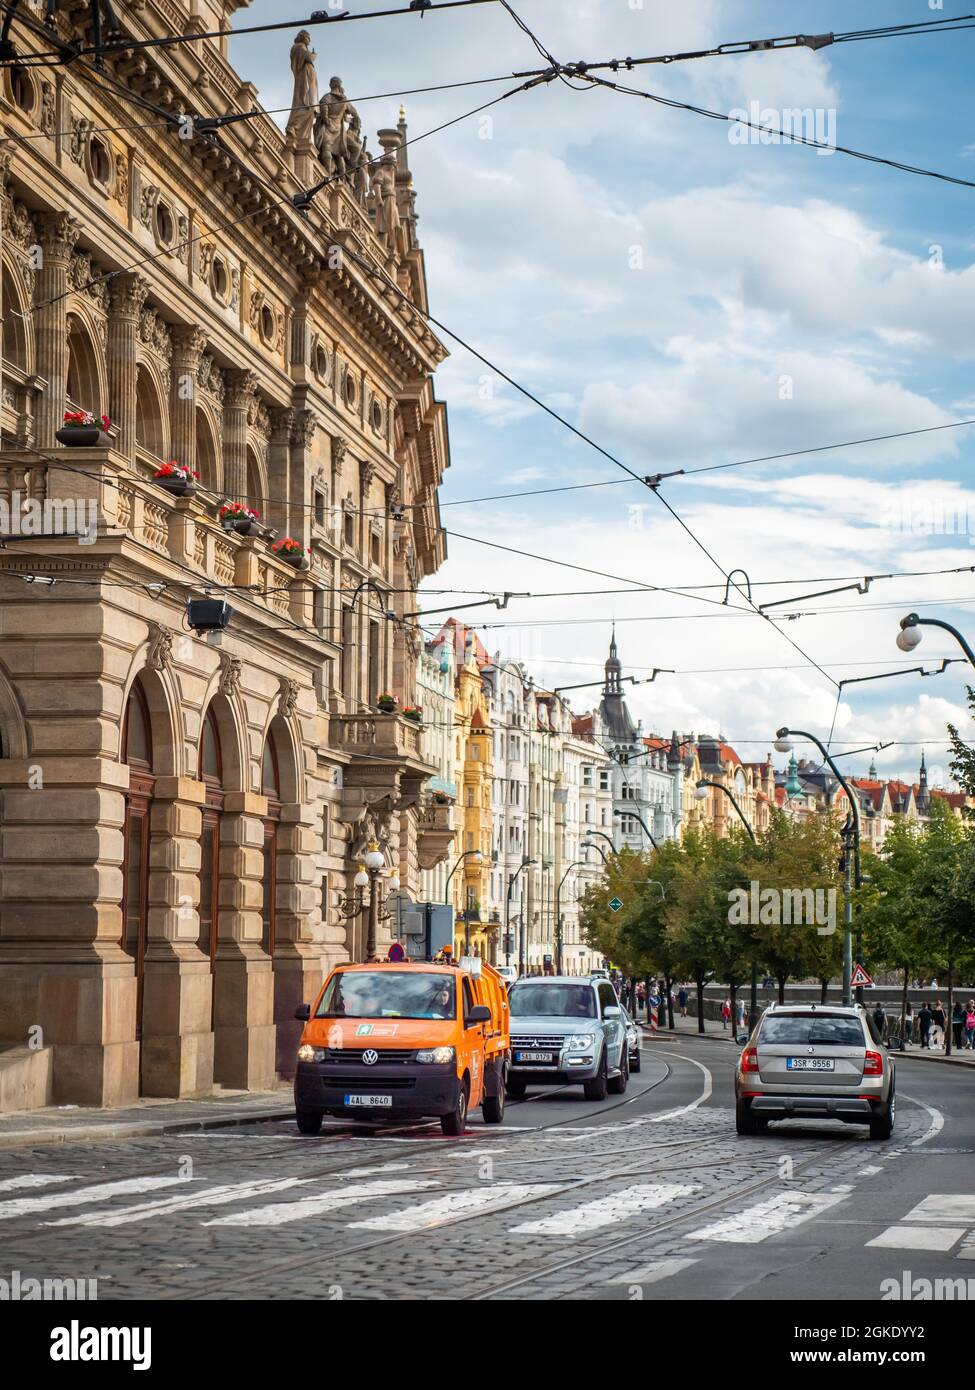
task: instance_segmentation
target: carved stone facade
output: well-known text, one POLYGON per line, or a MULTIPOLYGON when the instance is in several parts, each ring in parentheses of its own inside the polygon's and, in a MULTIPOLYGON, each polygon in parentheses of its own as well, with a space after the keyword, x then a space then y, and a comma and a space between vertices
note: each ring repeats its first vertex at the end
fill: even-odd
MULTIPOLYGON (((48 1099, 98 1105, 208 1093, 214 1085, 263 1088, 294 1068, 296 1004, 311 1000, 331 963, 362 952, 363 922, 343 915, 365 835, 376 837, 404 889, 415 897, 438 840, 422 816, 423 789, 431 774, 417 724, 374 707, 385 688, 416 704, 417 640, 409 624, 388 616, 417 610, 414 586, 444 558, 435 494, 448 460, 445 412, 432 383, 446 351, 415 308, 427 300, 401 125, 384 176, 380 218, 354 168, 362 129, 333 87, 330 107, 281 131, 265 114, 221 129, 219 141, 168 139, 140 126, 139 94, 170 113, 251 110, 255 92, 227 65, 225 41, 201 39, 193 45, 107 52, 108 81, 88 82, 83 69, 24 67, 16 93, 8 69, 0 84, 0 115, 10 139, 0 151, 0 247, 3 315, 0 494, 57 503, 49 535, 0 552, 0 1058, 38 1036, 50 1058, 48 1099), (109 444, 66 448, 54 439, 67 407, 111 416, 109 444), (209 593, 234 610, 219 644, 187 626, 187 600, 209 593), (289 200, 322 175, 313 133, 321 116, 320 149, 347 174, 315 198, 314 217, 303 218, 289 200), (153 478, 169 458, 201 476, 193 495, 177 496, 153 478), (248 534, 221 524, 220 507, 233 497, 262 516, 248 534), (273 550, 274 535, 295 539, 307 569, 273 550), (98 519, 79 544, 81 515, 98 519)), ((165 0, 139 6, 139 34, 173 29, 165 0)), ((243 4, 198 0, 196 23, 211 31, 243 4)), ((64 32, 85 11, 62 11, 64 32)))

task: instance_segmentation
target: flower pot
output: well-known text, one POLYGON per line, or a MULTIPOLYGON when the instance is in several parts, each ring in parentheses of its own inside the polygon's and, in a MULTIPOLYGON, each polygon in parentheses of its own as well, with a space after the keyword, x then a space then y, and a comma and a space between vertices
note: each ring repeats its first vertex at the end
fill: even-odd
POLYGON ((112 444, 110 436, 98 425, 89 426, 64 426, 56 431, 56 438, 58 442, 69 447, 108 447, 112 444))
POLYGON ((422 723, 422 716, 411 713, 405 713, 403 717, 418 725, 422 723))
POLYGON ((183 478, 174 475, 154 478, 154 482, 174 496, 191 496, 195 491, 195 480, 183 478))
POLYGON ((221 525, 226 532, 234 532, 245 537, 255 532, 257 523, 254 518, 244 517, 227 517, 221 518, 221 525))
POLYGON ((301 552, 276 552, 277 556, 297 570, 306 570, 311 566, 307 555, 301 552))
POLYGON ((381 703, 377 705, 379 711, 385 714, 393 714, 396 712, 396 708, 395 704, 387 704, 381 703))

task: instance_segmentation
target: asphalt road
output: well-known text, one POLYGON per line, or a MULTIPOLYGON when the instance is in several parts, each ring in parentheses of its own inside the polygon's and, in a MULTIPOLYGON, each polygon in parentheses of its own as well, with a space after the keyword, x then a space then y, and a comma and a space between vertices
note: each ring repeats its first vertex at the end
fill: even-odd
POLYGON ((975 1298, 975 1115, 972 1074, 964 1069, 898 1058, 898 1119, 891 1141, 872 1142, 864 1129, 827 1123, 775 1125, 762 1137, 739 1138, 734 1131, 732 1079, 735 1050, 727 1041, 690 1039, 648 1041, 625 1096, 587 1103, 580 1089, 531 1091, 524 1102, 509 1104, 503 1126, 484 1126, 476 1115, 462 1139, 444 1139, 437 1124, 385 1129, 327 1120, 320 1137, 301 1137, 290 1122, 108 1143, 0 1151, 0 1277, 97 1280, 97 1299, 574 1300, 880 1300, 906 1280, 970 1279, 975 1298))

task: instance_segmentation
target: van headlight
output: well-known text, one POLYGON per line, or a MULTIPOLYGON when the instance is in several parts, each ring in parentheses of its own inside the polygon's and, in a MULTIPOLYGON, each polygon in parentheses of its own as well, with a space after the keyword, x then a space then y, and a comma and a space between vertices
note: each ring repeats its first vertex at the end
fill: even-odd
POLYGON ((320 1062, 325 1060, 325 1049, 313 1046, 308 1044, 304 1044, 299 1047, 297 1054, 297 1060, 300 1062, 320 1062))
POLYGON ((567 1044, 567 1050, 571 1052, 576 1051, 578 1052, 590 1050, 595 1044, 595 1035, 591 1033, 585 1034, 574 1034, 569 1037, 567 1044))
POLYGON ((455 1050, 453 1046, 439 1046, 434 1048, 419 1050, 416 1054, 417 1063, 449 1064, 455 1061, 455 1050))

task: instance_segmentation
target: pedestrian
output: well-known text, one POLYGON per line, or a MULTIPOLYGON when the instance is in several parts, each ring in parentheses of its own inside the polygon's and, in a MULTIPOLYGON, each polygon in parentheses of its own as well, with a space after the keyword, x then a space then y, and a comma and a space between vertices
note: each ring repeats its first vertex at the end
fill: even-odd
POLYGON ((920 1036, 920 1048, 930 1050, 930 1036, 933 1019, 933 1013, 927 1001, 924 1001, 918 1015, 918 1024, 920 1036))
POLYGON ((887 1020, 882 1002, 878 1001, 872 1015, 877 1034, 878 1041, 883 1042, 885 1037, 885 1032, 887 1020))
POLYGON ((727 1029, 730 1020, 731 1012, 730 999, 726 998, 722 1004, 721 1009, 721 1014, 723 1029, 727 1029))
POLYGON ((966 1006, 965 1023, 965 1045, 968 1050, 975 1050, 975 1000, 969 1000, 966 1006))
POLYGON ((645 983, 642 979, 637 985, 636 1009, 638 1014, 642 1014, 645 1008, 646 1002, 646 988, 645 983))
POLYGON ((677 996, 680 1013, 681 1018, 687 1017, 687 1009, 689 996, 686 988, 682 984, 677 996))
POLYGON ((962 1035, 965 1025, 965 1010, 960 1000, 956 1000, 953 1009, 951 1023, 955 1050, 961 1050, 963 1044, 962 1035))
POLYGON ((904 1042, 905 1048, 910 1045, 913 1039, 914 1016, 912 1002, 908 1000, 905 1011, 903 1020, 904 1036, 904 1042))
POLYGON ((743 1000, 739 1000, 737 1006, 737 1029, 740 1031, 744 1029, 746 1020, 745 1009, 745 1005, 743 1000))
POLYGON ((932 1012, 933 1016, 931 1043, 933 1047, 943 1048, 945 1040, 945 1030, 947 1019, 946 1011, 939 997, 935 1002, 932 1012))

